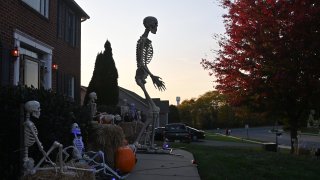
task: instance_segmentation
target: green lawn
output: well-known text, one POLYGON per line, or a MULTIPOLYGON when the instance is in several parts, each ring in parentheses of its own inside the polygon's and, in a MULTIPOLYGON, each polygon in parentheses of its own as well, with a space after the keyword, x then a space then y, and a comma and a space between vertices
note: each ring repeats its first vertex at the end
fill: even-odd
POLYGON ((306 156, 298 156, 289 154, 287 151, 275 152, 269 152, 265 151, 261 148, 250 148, 228 147, 215 147, 190 144, 175 143, 171 146, 178 148, 182 147, 193 154, 198 164, 198 168, 201 180, 232 179, 254 179, 252 180, 261 179, 305 179, 319 179, 319 175, 320 159, 315 159, 314 157, 306 156))
POLYGON ((306 133, 315 134, 315 135, 320 134, 320 132, 319 128, 302 128, 301 131, 302 133, 306 133))
POLYGON ((237 138, 229 136, 226 136, 218 134, 207 132, 206 133, 205 135, 206 135, 205 139, 208 140, 217 141, 234 142, 241 142, 252 143, 254 143, 249 141, 261 142, 263 142, 258 140, 252 139, 245 139, 237 138))
POLYGON ((205 139, 208 140, 219 141, 234 142, 242 142, 242 140, 237 139, 226 136, 219 135, 214 133, 206 132, 205 135, 206 136, 205 139))

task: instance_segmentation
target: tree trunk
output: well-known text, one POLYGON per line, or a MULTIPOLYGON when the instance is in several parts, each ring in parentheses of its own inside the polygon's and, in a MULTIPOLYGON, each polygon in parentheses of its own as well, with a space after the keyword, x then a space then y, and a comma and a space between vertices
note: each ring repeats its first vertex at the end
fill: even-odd
POLYGON ((295 125, 291 124, 290 128, 290 132, 291 146, 291 154, 295 153, 297 150, 298 145, 297 142, 298 144, 297 131, 297 127, 295 125))

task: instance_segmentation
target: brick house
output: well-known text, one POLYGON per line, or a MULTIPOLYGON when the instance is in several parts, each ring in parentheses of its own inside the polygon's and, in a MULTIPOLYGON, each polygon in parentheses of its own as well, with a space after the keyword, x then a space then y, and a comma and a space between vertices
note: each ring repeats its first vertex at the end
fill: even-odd
POLYGON ((66 95, 80 103, 80 86, 81 78, 80 74, 81 68, 81 23, 89 18, 85 11, 73 0, 6 0, 0 2, 0 85, 23 85, 32 86, 36 88, 42 87, 46 89, 51 89, 57 93, 66 95))

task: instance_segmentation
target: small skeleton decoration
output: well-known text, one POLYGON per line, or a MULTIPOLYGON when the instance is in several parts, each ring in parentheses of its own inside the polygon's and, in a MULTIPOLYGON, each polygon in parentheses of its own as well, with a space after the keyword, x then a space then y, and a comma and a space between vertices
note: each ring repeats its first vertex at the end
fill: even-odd
MULTIPOLYGON (((149 32, 156 34, 158 25, 158 22, 156 18, 151 16, 147 16, 149 17, 144 18, 143 23, 145 27, 145 31, 140 38, 137 43, 136 50, 136 55, 137 67, 135 79, 138 86, 140 86, 144 93, 149 106, 149 110, 152 114, 153 118, 148 118, 144 126, 138 136, 135 143, 137 144, 140 140, 143 133, 151 122, 153 121, 153 128, 155 123, 158 119, 159 111, 160 113, 160 108, 156 106, 146 90, 145 86, 146 82, 146 78, 150 75, 154 85, 158 90, 163 91, 166 89, 164 83, 160 77, 153 75, 150 71, 147 66, 152 59, 153 55, 153 49, 151 40, 148 39, 149 32)), ((154 131, 151 135, 154 136, 154 131)), ((153 145, 153 140, 152 143, 153 145)))
POLYGON ((75 148, 73 151, 73 157, 76 159, 81 159, 82 157, 83 152, 84 154, 84 145, 81 134, 81 130, 77 123, 73 123, 72 126, 72 127, 71 131, 74 136, 73 143, 73 144, 75 148))
POLYGON ((97 94, 95 92, 91 92, 89 95, 89 100, 88 104, 90 108, 92 117, 95 117, 97 112, 97 110, 96 103, 95 103, 97 99, 97 94))
POLYGON ((74 167, 73 168, 69 167, 67 167, 67 168, 75 170, 90 171, 96 173, 102 172, 106 175, 110 176, 114 176, 118 179, 124 179, 129 175, 122 176, 120 175, 105 163, 105 157, 103 152, 102 151, 94 152, 96 151, 91 151, 85 152, 85 148, 84 143, 82 139, 81 133, 81 129, 77 123, 73 123, 71 128, 71 132, 74 136, 73 143, 73 145, 65 148, 63 151, 67 158, 66 159, 70 156, 67 152, 68 148, 73 150, 73 157, 72 161, 76 162, 77 161, 81 162, 79 163, 84 163, 90 166, 90 169, 86 169, 74 167))
POLYGON ((117 115, 109 114, 104 112, 102 113, 97 114, 96 118, 100 124, 114 124, 118 123, 122 120, 120 115, 116 114, 117 115))
MULTIPOLYGON (((23 161, 24 175, 30 174, 34 174, 39 168, 41 170, 40 165, 45 161, 52 165, 52 166, 56 167, 56 164, 52 162, 50 158, 49 159, 49 155, 54 149, 59 148, 59 154, 61 158, 62 156, 62 145, 59 143, 55 141, 51 147, 48 151, 49 152, 45 152, 43 147, 42 144, 38 138, 38 131, 36 127, 32 121, 30 120, 30 116, 32 116, 38 119, 40 116, 40 103, 36 101, 29 101, 25 104, 26 116, 26 120, 24 123, 24 154, 23 161), (34 161, 33 159, 29 157, 29 152, 28 154, 29 147, 33 146, 36 143, 38 146, 38 148, 43 155, 43 157, 38 163, 34 168, 34 161)), ((60 171, 62 171, 63 170, 62 165, 62 160, 60 157, 60 171)))
POLYGON ((318 119, 316 119, 314 118, 316 114, 316 111, 313 109, 311 109, 309 115, 309 117, 307 123, 307 127, 309 128, 313 127, 311 128, 320 128, 320 120, 318 119))
POLYGON ((125 115, 129 113, 129 107, 127 101, 127 99, 123 99, 123 105, 121 105, 121 116, 124 117, 125 115))

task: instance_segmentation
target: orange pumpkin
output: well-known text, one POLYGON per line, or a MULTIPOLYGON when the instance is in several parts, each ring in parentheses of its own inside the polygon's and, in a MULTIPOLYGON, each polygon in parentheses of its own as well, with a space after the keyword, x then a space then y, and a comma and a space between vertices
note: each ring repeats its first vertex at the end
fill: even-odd
POLYGON ((124 173, 128 173, 132 171, 134 167, 136 162, 136 158, 135 155, 132 150, 129 146, 122 146, 117 149, 115 165, 116 165, 116 168, 120 170, 120 172, 124 173))
POLYGON ((129 144, 127 140, 125 138, 122 143, 124 145, 122 146, 127 146, 129 144))

